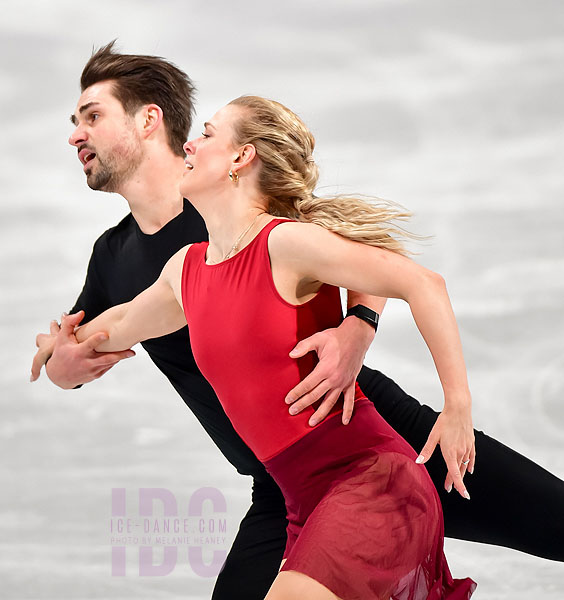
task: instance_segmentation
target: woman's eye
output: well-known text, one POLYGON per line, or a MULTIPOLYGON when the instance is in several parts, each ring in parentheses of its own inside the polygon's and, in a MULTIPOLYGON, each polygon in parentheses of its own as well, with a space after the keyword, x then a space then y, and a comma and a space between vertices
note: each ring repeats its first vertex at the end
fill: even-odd
POLYGON ((210 137, 208 133, 207 135, 205 132, 201 132, 203 133, 201 134, 203 138, 208 138, 210 137))

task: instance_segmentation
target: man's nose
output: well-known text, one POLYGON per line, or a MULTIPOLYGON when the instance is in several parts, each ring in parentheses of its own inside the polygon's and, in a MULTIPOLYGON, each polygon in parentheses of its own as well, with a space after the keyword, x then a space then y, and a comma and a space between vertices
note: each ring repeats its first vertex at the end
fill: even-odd
POLYGON ((70 136, 68 140, 68 143, 73 146, 77 147, 87 141, 87 136, 85 132, 81 127, 77 126, 74 131, 70 136))

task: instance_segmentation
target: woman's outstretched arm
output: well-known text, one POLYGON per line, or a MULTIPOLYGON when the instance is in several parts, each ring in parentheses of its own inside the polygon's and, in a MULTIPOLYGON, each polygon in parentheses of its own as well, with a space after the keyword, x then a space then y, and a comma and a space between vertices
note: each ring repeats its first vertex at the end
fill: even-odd
POLYGON ((169 259, 156 282, 129 302, 112 307, 88 323, 78 328, 76 332, 77 341, 81 342, 94 333, 102 331, 108 335, 108 339, 97 347, 101 351, 116 351, 130 348, 138 342, 172 333, 187 324, 183 310, 180 288, 182 268, 188 247, 183 248, 169 259))
POLYGON ((466 468, 461 462, 469 460, 468 468, 472 468, 475 456, 473 430, 471 416, 471 400, 459 332, 443 278, 437 274, 396 253, 348 240, 314 224, 298 223, 286 223, 270 232, 269 247, 274 271, 277 264, 286 270, 290 268, 297 275, 300 288, 304 296, 317 290, 322 282, 376 296, 404 299, 408 302, 416 324, 432 354, 443 389, 445 400, 443 411, 421 453, 426 462, 439 442, 449 471, 445 484, 447 489, 451 482, 463 496, 466 491, 462 478, 466 468))

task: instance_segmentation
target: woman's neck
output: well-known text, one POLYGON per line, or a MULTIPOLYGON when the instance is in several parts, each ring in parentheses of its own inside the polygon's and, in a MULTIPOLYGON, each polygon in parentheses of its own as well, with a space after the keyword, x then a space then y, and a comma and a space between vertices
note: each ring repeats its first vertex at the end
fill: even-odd
POLYGON ((209 236, 208 260, 214 264, 234 255, 251 241, 262 227, 267 213, 265 200, 257 195, 251 196, 245 195, 239 191, 231 191, 224 195, 217 195, 206 200, 198 198, 194 204, 204 219, 209 236))

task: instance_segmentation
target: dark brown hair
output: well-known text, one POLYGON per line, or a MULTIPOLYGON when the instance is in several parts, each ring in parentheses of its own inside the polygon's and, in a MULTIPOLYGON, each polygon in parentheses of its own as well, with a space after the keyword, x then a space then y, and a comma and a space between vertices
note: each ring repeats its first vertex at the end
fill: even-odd
POLYGON ((121 103, 126 113, 132 116, 142 105, 156 103, 163 111, 163 120, 166 128, 169 144, 175 154, 183 156, 184 152, 182 147, 188 137, 194 111, 193 103, 195 92, 195 87, 189 77, 181 70, 173 64, 160 57, 147 55, 130 55, 113 52, 114 40, 93 53, 84 68, 80 78, 81 91, 99 82, 110 80, 114 81, 113 94, 121 103))

